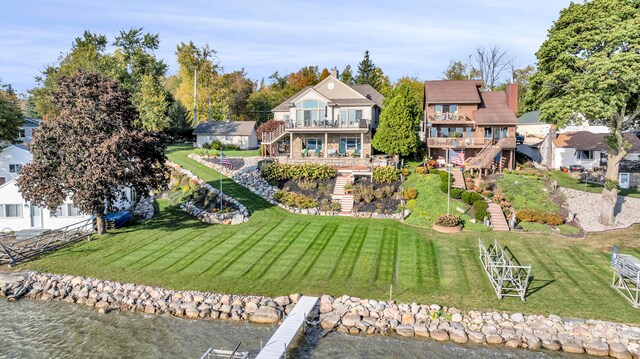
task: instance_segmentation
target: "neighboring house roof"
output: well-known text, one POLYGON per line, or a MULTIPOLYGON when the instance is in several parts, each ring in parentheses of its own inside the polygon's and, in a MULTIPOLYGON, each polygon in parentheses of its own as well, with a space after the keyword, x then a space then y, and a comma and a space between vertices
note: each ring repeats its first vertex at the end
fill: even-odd
MULTIPOLYGON (((607 134, 588 132, 590 131, 577 131, 575 132, 569 132, 558 134, 556 138, 553 141, 556 148, 574 148, 575 150, 590 151, 607 151, 608 147, 604 140, 607 134)), ((632 145, 628 152, 631 153, 636 153, 640 152, 640 140, 632 133, 624 133, 622 137, 632 145)))
POLYGON ((308 92, 314 91, 319 95, 328 100, 327 105, 331 106, 362 105, 382 107, 384 98, 377 90, 368 84, 354 85, 347 85, 343 83, 338 79, 332 76, 330 76, 314 86, 307 86, 272 109, 272 112, 288 112, 291 107, 294 106, 294 101, 308 92), (347 96, 332 98, 328 92, 319 88, 329 81, 338 81, 341 85, 352 90, 347 91, 347 96))
POLYGON ((255 129, 256 121, 206 121, 208 122, 203 122, 197 125, 193 132, 194 135, 211 135, 234 136, 248 136, 252 134, 255 129))
POLYGON ((425 81, 425 99, 426 103, 434 104, 443 103, 481 103, 481 100, 479 92, 479 87, 482 86, 483 82, 479 80, 433 80, 431 81, 425 81))
POLYGON ((474 114, 475 120, 477 124, 488 125, 492 124, 509 125, 517 124, 517 119, 513 110, 508 107, 506 93, 503 91, 487 91, 480 94, 482 102, 478 110, 474 114))
POLYGON ((381 108, 383 104, 383 101, 385 97, 369 84, 356 84, 354 85, 348 85, 353 89, 372 101, 381 108))
POLYGON ((3 151, 4 151, 12 147, 14 147, 20 149, 24 151, 29 152, 28 148, 25 145, 21 144, 12 144, 3 149, 3 151))
POLYGON ((517 121, 518 125, 543 125, 548 123, 541 122, 540 119, 540 112, 539 110, 537 111, 531 111, 526 113, 519 117, 517 121))
POLYGON ((21 127, 37 127, 39 126, 41 121, 40 119, 32 118, 26 118, 25 116, 23 126, 21 127))

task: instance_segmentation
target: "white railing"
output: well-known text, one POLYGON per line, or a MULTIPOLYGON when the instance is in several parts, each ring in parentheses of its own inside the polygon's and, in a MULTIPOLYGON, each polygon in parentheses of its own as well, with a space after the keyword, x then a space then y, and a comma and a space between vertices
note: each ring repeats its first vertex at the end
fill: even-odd
POLYGON ((430 122, 447 121, 467 121, 472 122, 470 118, 465 114, 467 113, 437 113, 433 114, 429 114, 428 117, 430 122))
POLYGON ((325 120, 307 121, 290 121, 286 123, 287 129, 310 129, 339 128, 362 129, 368 129, 370 124, 369 120, 365 119, 361 119, 352 121, 345 120, 341 120, 323 119, 325 120))

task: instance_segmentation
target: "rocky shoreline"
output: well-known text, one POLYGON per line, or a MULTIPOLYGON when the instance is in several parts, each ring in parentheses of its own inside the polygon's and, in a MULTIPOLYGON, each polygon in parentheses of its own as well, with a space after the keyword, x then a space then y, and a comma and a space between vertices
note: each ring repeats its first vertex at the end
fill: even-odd
MULTIPOLYGON (((437 305, 399 304, 394 301, 379 301, 346 296, 334 297, 323 295, 320 300, 318 312, 322 328, 327 331, 335 331, 357 335, 395 335, 406 337, 430 338, 439 341, 450 341, 463 344, 469 342, 480 344, 501 345, 512 348, 559 350, 570 353, 585 353, 596 356, 610 356, 616 358, 640 358, 640 327, 603 321, 563 318, 553 315, 525 315, 521 313, 462 311, 437 305)), ((33 272, 20 272, 8 273, 0 272, 0 296, 8 297, 10 302, 25 297, 36 300, 49 301, 59 301, 94 307, 103 314, 112 310, 141 312, 156 315, 170 315, 195 319, 217 319, 241 321, 263 324, 276 324, 291 311, 302 295, 298 294, 276 297, 252 296, 173 290, 149 286, 107 281, 78 276, 33 272)))

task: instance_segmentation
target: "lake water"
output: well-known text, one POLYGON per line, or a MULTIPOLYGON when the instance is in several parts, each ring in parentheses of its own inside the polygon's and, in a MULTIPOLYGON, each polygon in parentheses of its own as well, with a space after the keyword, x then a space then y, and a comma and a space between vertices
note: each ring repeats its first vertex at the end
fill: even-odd
MULTIPOLYGON (((198 358, 210 347, 232 349, 241 341, 241 349, 256 355, 262 342, 266 342, 275 330, 276 326, 265 326, 215 320, 207 321, 190 320, 172 317, 158 317, 139 313, 117 312, 101 315, 94 309, 72 304, 23 300, 12 304, 0 298, 0 358, 198 358)), ((493 347, 440 343, 430 340, 412 340, 374 336, 370 337, 345 335, 337 333, 323 338, 320 329, 312 329, 289 354, 288 358, 400 358, 405 359, 416 358, 587 358, 585 357, 552 352, 534 352, 493 347)))

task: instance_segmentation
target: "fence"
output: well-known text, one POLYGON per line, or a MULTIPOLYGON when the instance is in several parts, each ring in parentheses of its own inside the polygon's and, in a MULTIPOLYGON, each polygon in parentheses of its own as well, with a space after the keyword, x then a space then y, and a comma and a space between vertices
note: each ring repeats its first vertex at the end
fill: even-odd
POLYGON ((0 236, 0 264, 7 264, 14 265, 38 255, 58 248, 64 245, 78 241, 91 236, 93 232, 93 223, 92 218, 88 220, 57 229, 46 233, 23 239, 17 240, 14 236, 6 234, 0 236))
POLYGON ((479 244, 480 260, 497 296, 500 300, 506 297, 520 297, 523 302, 525 298, 530 276, 531 266, 522 266, 513 262, 513 257, 508 255, 504 248, 495 240, 493 245, 487 248, 479 238, 479 244))

